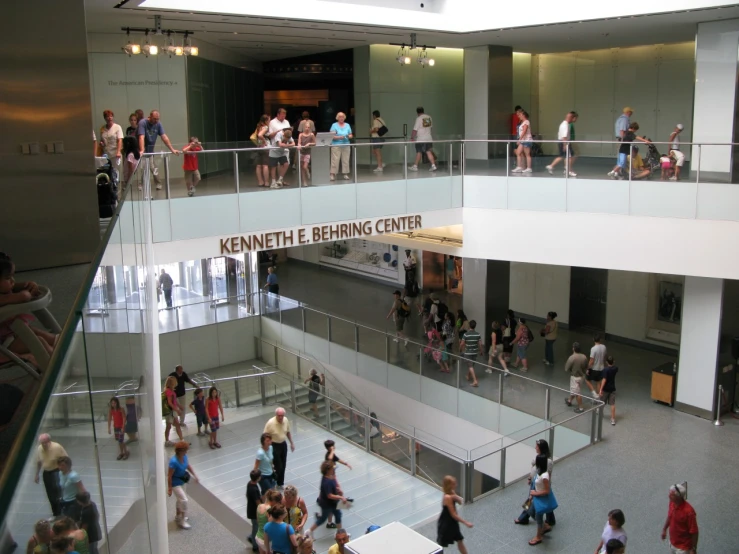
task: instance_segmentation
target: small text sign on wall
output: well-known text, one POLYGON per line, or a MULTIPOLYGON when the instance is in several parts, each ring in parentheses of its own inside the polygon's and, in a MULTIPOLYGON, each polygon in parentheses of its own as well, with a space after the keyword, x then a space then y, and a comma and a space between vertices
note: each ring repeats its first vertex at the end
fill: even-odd
POLYGON ((220 239, 220 251, 221 255, 289 247, 307 244, 364 237, 388 233, 412 231, 422 228, 421 215, 411 215, 387 218, 364 220, 348 223, 337 223, 324 225, 305 226, 290 230, 240 235, 220 239))

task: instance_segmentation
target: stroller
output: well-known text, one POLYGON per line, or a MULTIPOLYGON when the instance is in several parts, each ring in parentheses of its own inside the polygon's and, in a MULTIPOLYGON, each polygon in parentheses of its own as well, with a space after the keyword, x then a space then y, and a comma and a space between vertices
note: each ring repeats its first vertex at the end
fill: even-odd
POLYGON ((648 168, 650 172, 661 171, 661 163, 660 161, 661 155, 653 143, 647 143, 647 155, 643 159, 645 167, 648 168))
POLYGON ((96 184, 98 200, 99 214, 99 218, 109 218, 113 216, 117 202, 117 186, 113 179, 113 169, 111 160, 106 157, 96 158, 97 167, 96 174, 96 184))

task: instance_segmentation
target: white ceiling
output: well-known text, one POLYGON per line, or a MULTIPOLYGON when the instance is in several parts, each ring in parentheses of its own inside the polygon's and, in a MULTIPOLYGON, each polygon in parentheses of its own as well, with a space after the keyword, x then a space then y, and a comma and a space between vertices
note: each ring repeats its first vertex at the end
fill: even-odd
POLYGON ((196 33, 195 38, 231 51, 247 62, 261 62, 373 44, 387 44, 393 42, 408 42, 410 32, 418 32, 418 44, 460 48, 487 44, 512 46, 514 51, 536 53, 563 52, 680 42, 694 40, 697 22, 739 18, 739 5, 677 13, 639 16, 613 19, 466 33, 419 31, 414 29, 266 18, 139 9, 137 0, 132 0, 118 10, 114 7, 120 0, 86 0, 87 32, 121 34, 120 27, 152 27, 154 15, 161 15, 164 28, 188 29, 196 33))

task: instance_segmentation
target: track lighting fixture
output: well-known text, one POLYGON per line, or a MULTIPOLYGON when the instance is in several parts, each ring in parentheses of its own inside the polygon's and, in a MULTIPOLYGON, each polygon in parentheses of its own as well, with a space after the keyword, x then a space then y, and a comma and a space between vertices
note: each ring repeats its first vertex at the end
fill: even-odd
POLYGON ((400 46, 400 49, 396 58, 396 61, 402 66, 411 64, 411 59, 410 55, 411 51, 418 50, 418 57, 417 62, 423 67, 429 66, 431 67, 435 66, 435 61, 433 58, 429 58, 426 49, 434 49, 437 47, 425 45, 419 46, 416 41, 417 37, 416 33, 411 33, 410 38, 410 42, 409 46, 404 43, 391 43, 391 45, 400 46))
POLYGON ((184 46, 184 55, 189 56, 199 56, 199 50, 197 46, 192 46, 188 31, 185 31, 184 46))
POLYGON ((171 31, 167 31, 168 41, 166 50, 170 58, 174 55, 177 56, 182 56, 184 52, 182 46, 174 45, 174 40, 171 36, 171 31))
POLYGON ((145 42, 142 48, 143 52, 146 57, 151 56, 156 56, 158 53, 158 46, 150 42, 149 36, 149 32, 150 31, 146 30, 145 35, 145 42))
POLYGON ((122 49, 129 57, 133 55, 137 55, 141 53, 141 45, 131 42, 130 37, 130 29, 126 27, 126 32, 128 39, 127 43, 122 49))
POLYGON ((128 39, 127 44, 122 47, 123 52, 129 56, 135 55, 143 53, 146 57, 159 55, 160 47, 154 44, 154 36, 158 35, 160 36, 167 35, 161 47, 163 53, 168 54, 170 58, 173 56, 199 56, 199 50, 197 46, 192 46, 190 37, 194 32, 187 30, 162 29, 161 20, 161 16, 155 16, 155 27, 150 29, 148 28, 140 28, 122 27, 121 30, 126 32, 128 39), (131 31, 144 33, 145 37, 145 41, 143 45, 131 41, 130 36, 131 31), (179 45, 175 43, 177 34, 184 35, 183 45, 179 45))

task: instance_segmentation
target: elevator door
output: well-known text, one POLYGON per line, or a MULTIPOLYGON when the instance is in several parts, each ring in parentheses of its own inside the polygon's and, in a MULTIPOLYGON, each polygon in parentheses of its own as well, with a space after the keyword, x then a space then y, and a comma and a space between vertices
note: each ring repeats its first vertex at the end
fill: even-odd
POLYGON ((570 313, 570 327, 601 331, 605 330, 606 317, 607 287, 608 271, 603 269, 571 267, 570 313))

